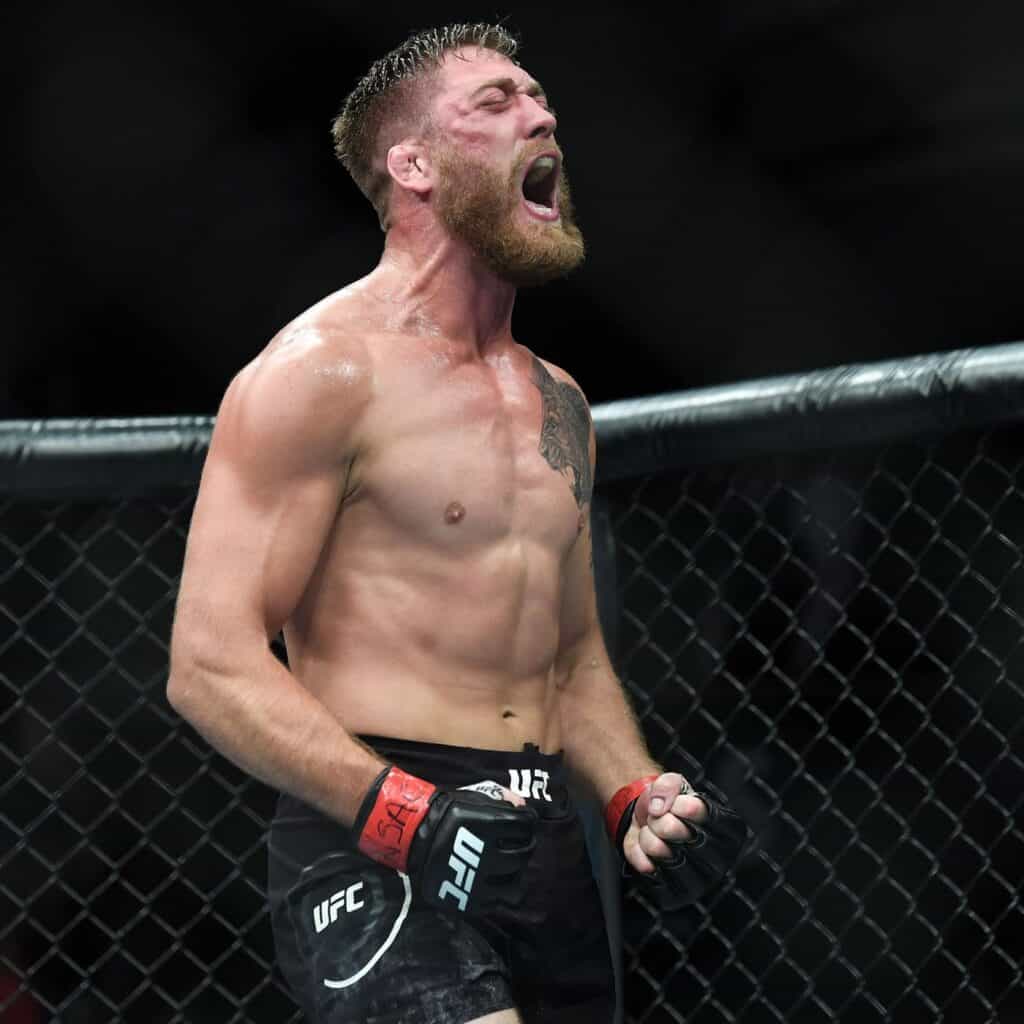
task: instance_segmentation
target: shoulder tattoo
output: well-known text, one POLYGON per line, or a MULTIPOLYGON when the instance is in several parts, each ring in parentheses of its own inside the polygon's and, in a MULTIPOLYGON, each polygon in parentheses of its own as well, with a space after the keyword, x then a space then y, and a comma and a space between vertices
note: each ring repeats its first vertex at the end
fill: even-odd
POLYGON ((567 478, 577 504, 581 508, 591 500, 593 484, 589 455, 590 416, 586 401, 576 387, 555 379, 535 356, 533 360, 532 380, 542 396, 542 422, 538 449, 552 469, 567 478))

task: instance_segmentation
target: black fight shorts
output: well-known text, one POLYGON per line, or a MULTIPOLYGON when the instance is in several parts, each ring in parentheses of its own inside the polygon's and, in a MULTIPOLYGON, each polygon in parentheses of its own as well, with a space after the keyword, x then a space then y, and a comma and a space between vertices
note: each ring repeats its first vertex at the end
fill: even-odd
POLYGON ((546 755, 528 743, 521 752, 486 751, 365 736, 364 740, 390 762, 443 788, 459 788, 490 780, 520 793, 539 814, 537 845, 530 863, 527 896, 522 906, 471 920, 424 905, 405 875, 380 865, 353 849, 351 831, 288 795, 281 796, 269 836, 269 895, 276 952, 283 974, 310 1024, 456 1024, 514 1006, 528 1024, 610 1024, 614 1010, 613 974, 603 916, 580 822, 567 790, 562 755, 546 755))

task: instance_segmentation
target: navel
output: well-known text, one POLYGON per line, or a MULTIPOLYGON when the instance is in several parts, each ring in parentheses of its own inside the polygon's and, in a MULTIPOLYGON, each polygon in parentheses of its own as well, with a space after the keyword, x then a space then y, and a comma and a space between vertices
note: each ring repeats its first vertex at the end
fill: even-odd
POLYGON ((459 501, 453 501, 446 507, 444 515, 445 522, 450 525, 457 524, 463 520, 466 514, 465 508, 459 501))

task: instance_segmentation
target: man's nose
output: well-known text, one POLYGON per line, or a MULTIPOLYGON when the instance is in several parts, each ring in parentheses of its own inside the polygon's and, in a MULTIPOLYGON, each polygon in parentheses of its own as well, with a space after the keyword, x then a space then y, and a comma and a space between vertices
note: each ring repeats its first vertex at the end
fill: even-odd
POLYGON ((557 121, 552 111, 531 100, 533 108, 529 118, 528 129, 528 138, 532 139, 540 137, 549 138, 554 135, 557 124, 557 121))

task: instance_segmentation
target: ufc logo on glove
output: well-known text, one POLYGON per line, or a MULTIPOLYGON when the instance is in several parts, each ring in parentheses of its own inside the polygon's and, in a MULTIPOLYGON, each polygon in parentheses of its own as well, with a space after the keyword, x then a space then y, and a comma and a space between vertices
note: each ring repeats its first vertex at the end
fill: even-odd
POLYGON ((525 869, 536 843, 537 812, 470 790, 447 791, 402 770, 395 765, 382 770, 368 793, 352 827, 358 838, 358 849, 371 858, 409 876, 425 903, 469 915, 483 914, 496 905, 513 906, 520 904, 527 884, 525 869))
POLYGON ((458 904, 460 911, 464 912, 476 877, 476 873, 485 844, 482 840, 463 826, 457 832, 449 864, 455 872, 455 883, 445 879, 439 890, 438 897, 442 902, 447 896, 453 898, 458 904))

